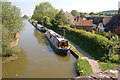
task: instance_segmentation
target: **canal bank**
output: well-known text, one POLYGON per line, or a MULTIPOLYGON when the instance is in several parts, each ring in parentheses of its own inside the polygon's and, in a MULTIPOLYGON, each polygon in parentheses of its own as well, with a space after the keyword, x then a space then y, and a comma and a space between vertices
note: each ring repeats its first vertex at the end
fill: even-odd
POLYGON ((76 66, 75 68, 76 60, 70 53, 68 56, 62 57, 56 54, 55 54, 54 50, 50 47, 49 43, 46 39, 43 33, 41 33, 34 28, 26 19, 24 23, 24 28, 20 33, 19 47, 23 49, 24 51, 23 55, 27 55, 26 56, 22 56, 17 59, 16 61, 8 63, 3 64, 3 77, 6 78, 72 78, 76 76, 77 76, 76 71, 76 66))
MULTIPOLYGON (((18 32, 14 32, 10 34, 14 35, 14 38, 10 41, 9 45, 10 43, 10 47, 14 47, 12 48, 18 47, 19 40, 19 36, 20 36, 18 32)), ((15 61, 18 57, 17 58, 17 54, 13 54, 11 51, 11 56, 5 56, 7 55, 3 56, 2 57, 2 63, 7 63, 11 61, 15 61)), ((18 53, 21 53, 21 51, 22 50, 18 49, 18 53)))

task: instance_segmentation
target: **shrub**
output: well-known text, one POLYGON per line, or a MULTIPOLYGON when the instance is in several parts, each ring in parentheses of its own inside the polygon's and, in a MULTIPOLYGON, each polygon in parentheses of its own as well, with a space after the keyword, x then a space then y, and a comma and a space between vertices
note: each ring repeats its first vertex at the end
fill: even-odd
POLYGON ((72 41, 73 42, 85 51, 89 53, 89 54, 97 59, 99 59, 103 57, 106 57, 107 54, 108 56, 109 52, 109 48, 114 46, 114 43, 111 41, 107 39, 109 38, 104 37, 101 35, 94 34, 90 32, 87 32, 83 30, 74 29, 69 26, 60 26, 62 25, 55 26, 53 25, 50 27, 49 28, 54 30, 56 32, 62 35, 63 35, 63 30, 62 30, 64 27, 65 31, 65 37, 72 41))
POLYGON ((14 54, 18 54, 19 53, 19 49, 16 45, 15 47, 6 47, 5 51, 4 49, 4 54, 1 56, 7 56, 8 57, 13 55, 14 54))
MULTIPOLYGON (((66 37, 76 44, 84 50, 90 54, 94 57, 96 58, 100 58, 108 54, 109 46, 113 46, 114 43, 106 38, 100 35, 89 33, 91 32, 88 32, 81 30, 74 29, 67 26, 64 26, 64 27, 66 30, 66 37)), ((58 32, 57 30, 56 32, 58 32)))
POLYGON ((120 63, 119 59, 119 55, 113 55, 115 56, 112 56, 108 59, 113 63, 120 63))

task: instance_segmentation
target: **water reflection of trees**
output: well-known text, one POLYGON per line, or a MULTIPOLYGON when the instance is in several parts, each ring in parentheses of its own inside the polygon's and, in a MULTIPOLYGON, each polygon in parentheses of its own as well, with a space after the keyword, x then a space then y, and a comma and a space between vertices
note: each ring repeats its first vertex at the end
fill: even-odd
MULTIPOLYGON (((45 34, 40 32, 35 29, 34 31, 34 35, 37 39, 38 43, 44 45, 42 46, 49 45, 48 42, 47 40, 46 42, 45 35, 45 34)), ((53 53, 56 54, 56 58, 60 61, 66 61, 64 62, 70 61, 70 57, 71 57, 69 53, 67 56, 62 56, 55 52, 53 53)), ((54 51, 48 48, 52 47, 50 44, 50 47, 47 47, 49 51, 49 52, 53 52, 54 51)))
POLYGON ((21 49, 21 53, 17 54, 18 59, 14 60, 16 61, 10 61, 12 62, 2 64, 2 77, 5 78, 14 78, 19 77, 26 72, 28 63, 28 59, 26 54, 24 50, 25 49, 21 49))
POLYGON ((45 41, 45 36, 44 35, 46 34, 39 32, 37 31, 39 30, 34 29, 34 35, 36 38, 39 44, 42 44, 43 46, 48 45, 45 41))

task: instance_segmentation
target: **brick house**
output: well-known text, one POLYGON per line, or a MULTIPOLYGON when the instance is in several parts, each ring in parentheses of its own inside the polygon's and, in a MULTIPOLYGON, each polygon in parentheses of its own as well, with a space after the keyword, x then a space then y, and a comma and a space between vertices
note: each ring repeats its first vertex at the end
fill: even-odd
POLYGON ((93 20, 86 20, 85 18, 81 17, 77 17, 73 20, 77 21, 75 23, 76 29, 84 30, 89 31, 91 31, 93 26, 93 20))

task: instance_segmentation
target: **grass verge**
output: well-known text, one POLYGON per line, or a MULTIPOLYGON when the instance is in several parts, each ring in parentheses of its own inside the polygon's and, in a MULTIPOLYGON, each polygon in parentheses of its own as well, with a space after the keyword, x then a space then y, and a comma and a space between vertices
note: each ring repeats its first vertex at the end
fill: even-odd
POLYGON ((112 69, 117 67, 118 65, 119 64, 111 63, 99 62, 99 65, 102 70, 103 71, 112 69))
POLYGON ((79 76, 83 76, 93 74, 93 72, 91 66, 87 60, 79 60, 78 58, 77 63, 77 72, 79 76))
POLYGON ((83 57, 83 54, 78 51, 73 45, 69 43, 69 45, 70 49, 71 49, 81 57, 83 57))

